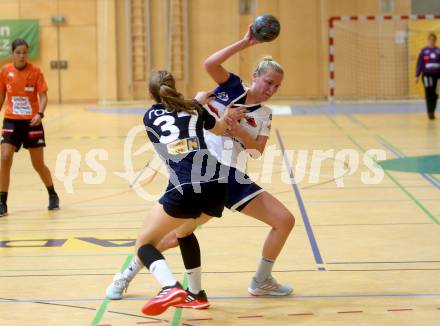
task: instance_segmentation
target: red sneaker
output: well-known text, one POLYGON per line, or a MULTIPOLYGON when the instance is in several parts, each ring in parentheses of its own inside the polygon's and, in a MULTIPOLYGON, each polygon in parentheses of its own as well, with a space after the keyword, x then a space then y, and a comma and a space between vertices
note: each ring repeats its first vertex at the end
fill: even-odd
POLYGON ((150 300, 143 306, 142 310, 143 314, 148 315, 158 315, 162 313, 170 307, 180 303, 184 302, 187 296, 186 291, 182 289, 181 285, 177 282, 174 286, 170 286, 162 288, 158 295, 150 300))
POLYGON ((210 304, 209 304, 207 296, 204 290, 202 290, 197 294, 193 294, 188 290, 186 291, 188 295, 184 302, 174 305, 174 307, 179 308, 186 308, 201 309, 205 309, 209 308, 210 304))

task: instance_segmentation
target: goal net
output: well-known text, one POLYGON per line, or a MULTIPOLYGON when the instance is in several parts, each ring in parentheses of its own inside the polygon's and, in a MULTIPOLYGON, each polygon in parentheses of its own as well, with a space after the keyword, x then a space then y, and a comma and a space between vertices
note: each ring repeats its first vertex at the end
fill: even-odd
POLYGON ((430 32, 438 33, 440 44, 440 16, 416 16, 367 16, 333 17, 329 20, 329 99, 334 100, 368 100, 391 99, 408 99, 423 96, 423 89, 421 83, 415 86, 414 79, 416 62, 420 49, 427 45, 427 37, 430 32))

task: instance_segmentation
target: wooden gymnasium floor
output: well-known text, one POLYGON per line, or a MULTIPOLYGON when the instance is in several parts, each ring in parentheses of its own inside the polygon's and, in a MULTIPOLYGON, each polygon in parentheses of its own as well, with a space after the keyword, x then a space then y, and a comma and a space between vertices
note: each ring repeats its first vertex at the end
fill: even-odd
MULTIPOLYGON (((56 188, 61 196, 61 210, 48 213, 46 191, 30 164, 27 152, 22 150, 15 156, 9 199, 9 215, 0 219, 0 325, 140 325, 144 324, 207 325, 440 325, 440 182, 438 157, 431 156, 427 164, 432 170, 409 173, 388 169, 378 184, 364 184, 362 175, 371 172, 363 163, 364 151, 375 148, 384 151, 387 159, 434 155, 440 152, 440 119, 428 122, 420 102, 417 111, 387 109, 365 110, 355 105, 336 108, 299 107, 296 111, 285 105, 278 108, 280 113, 296 113, 275 117, 270 145, 296 151, 289 167, 296 165, 298 149, 311 156, 313 150, 334 150, 333 159, 323 161, 319 178, 310 180, 310 164, 300 164, 294 176, 299 179, 303 170, 305 178, 292 186, 281 155, 275 158, 273 169, 257 160, 249 165, 249 172, 264 172, 264 187, 278 197, 296 216, 296 226, 276 264, 274 274, 278 280, 294 286, 294 295, 286 298, 254 298, 248 295, 246 289, 256 267, 263 241, 269 229, 258 221, 226 211, 224 218, 209 223, 197 232, 203 251, 203 281, 212 305, 211 309, 203 311, 170 309, 156 319, 143 316, 140 311, 142 304, 160 288, 146 270, 131 283, 125 300, 108 302, 104 297, 104 292, 114 273, 126 265, 132 254, 137 231, 152 204, 151 200, 143 199, 139 194, 159 195, 166 177, 147 168, 138 180, 140 184, 136 193, 130 184, 152 156, 151 148, 145 147, 145 136, 140 129, 133 129, 132 140, 125 143, 130 130, 142 121, 141 105, 92 109, 93 105, 50 105, 44 121, 47 139, 46 160, 54 174, 56 188), (359 154, 359 169, 334 175, 335 164, 344 169, 344 148, 359 154)), ((184 281, 179 250, 173 249, 165 254, 178 279, 184 281)), ((159 167, 154 159, 149 165, 159 167)))

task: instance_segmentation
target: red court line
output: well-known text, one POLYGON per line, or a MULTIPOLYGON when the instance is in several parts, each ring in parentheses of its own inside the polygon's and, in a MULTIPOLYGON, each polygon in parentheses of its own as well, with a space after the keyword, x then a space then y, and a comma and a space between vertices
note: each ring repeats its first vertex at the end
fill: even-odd
POLYGON ((313 313, 291 313, 293 314, 288 314, 288 316, 302 316, 313 315, 313 313))
POLYGON ((359 310, 355 311, 340 311, 336 313, 341 314, 357 313, 363 313, 363 311, 359 310))
POLYGON ((156 320, 158 321, 151 321, 137 322, 137 324, 148 324, 155 323, 159 323, 163 322, 160 320, 156 320))
POLYGON ((213 318, 194 318, 192 319, 187 319, 187 321, 202 321, 209 320, 213 320, 213 318))
POLYGON ((248 316, 239 316, 236 318, 260 318, 264 316, 261 315, 252 315, 248 316))
POLYGON ((392 312, 407 311, 413 311, 413 309, 411 308, 403 308, 399 309, 389 309, 386 311, 392 312))

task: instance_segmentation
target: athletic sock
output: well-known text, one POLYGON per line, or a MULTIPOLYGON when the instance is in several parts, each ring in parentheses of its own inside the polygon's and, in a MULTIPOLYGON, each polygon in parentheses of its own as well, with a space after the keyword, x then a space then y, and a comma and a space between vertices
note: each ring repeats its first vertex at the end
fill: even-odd
POLYGON ((136 257, 134 257, 128 266, 122 273, 123 276, 130 282, 143 267, 144 267, 142 263, 138 261, 136 257))
POLYGON ((154 262, 150 265, 150 271, 156 279, 161 285, 163 287, 170 286, 174 286, 177 282, 173 275, 172 274, 167 264, 166 260, 162 259, 164 260, 158 260, 154 262))
POLYGON ((259 263, 255 276, 255 278, 257 282, 262 282, 266 280, 267 278, 271 276, 272 269, 275 261, 262 257, 259 263))
POLYGON ((56 193, 53 185, 46 187, 49 195, 56 195, 56 193))
POLYGON ((191 293, 196 294, 197 294, 202 290, 201 285, 201 267, 197 267, 197 268, 186 270, 186 272, 188 279, 188 289, 191 293))
POLYGON ((193 233, 188 236, 182 238, 178 238, 179 245, 186 272, 188 279, 188 288, 190 292, 194 294, 198 294, 202 289, 201 282, 201 258, 200 247, 196 237, 193 233))
POLYGON ((169 286, 174 286, 177 282, 170 270, 165 259, 161 253, 153 246, 148 244, 141 246, 138 250, 138 257, 142 262, 149 270, 160 284, 162 287, 169 286))
POLYGON ((8 192, 0 192, 0 201, 1 203, 6 204, 7 202, 8 192))

